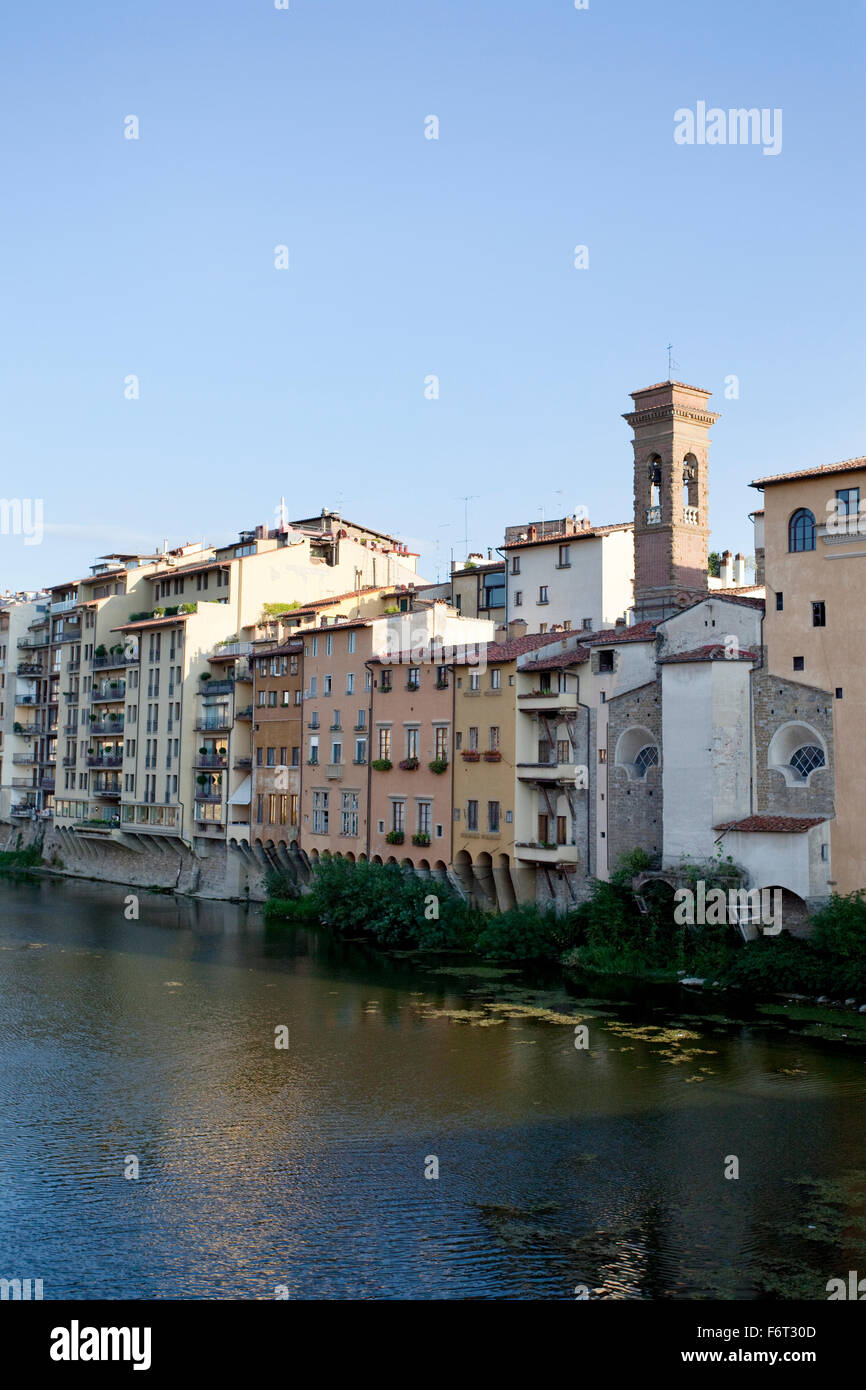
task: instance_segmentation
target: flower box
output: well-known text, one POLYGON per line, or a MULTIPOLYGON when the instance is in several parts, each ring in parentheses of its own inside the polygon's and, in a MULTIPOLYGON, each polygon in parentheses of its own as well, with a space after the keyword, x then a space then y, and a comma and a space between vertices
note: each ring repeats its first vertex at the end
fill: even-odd
POLYGON ((412 835, 412 844, 418 846, 430 846, 430 835, 427 833, 420 832, 412 835))
POLYGON ((393 767, 391 760, 379 758, 372 760, 370 766, 377 771, 389 771, 393 767))
POLYGON ((480 753, 476 750, 467 750, 462 752, 462 757, 465 762, 476 762, 480 761, 480 753))
POLYGON ((447 759, 441 758, 432 760, 428 765, 430 771, 437 775, 442 775, 447 771, 449 764, 447 759))
POLYGON ((411 757, 400 761, 398 765, 401 771, 413 771, 418 769, 419 765, 419 761, 417 757, 411 757))
POLYGON ((404 841, 404 831, 390 831, 386 836, 387 843, 392 844, 402 844, 404 841))
POLYGON ((489 750, 484 752, 483 757, 485 761, 493 763, 494 762, 500 762, 502 758, 501 752, 498 750, 489 750))

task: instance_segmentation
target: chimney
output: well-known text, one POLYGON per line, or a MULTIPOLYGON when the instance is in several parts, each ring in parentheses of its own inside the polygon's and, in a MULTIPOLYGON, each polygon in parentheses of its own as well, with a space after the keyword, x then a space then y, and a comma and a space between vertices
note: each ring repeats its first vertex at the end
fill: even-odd
POLYGON ((492 562, 492 548, 488 546, 487 553, 487 558, 488 562, 492 562))
POLYGON ((746 573, 745 558, 740 552, 734 557, 733 568, 733 582, 735 587, 745 586, 746 582, 746 573))
POLYGON ((722 553, 720 567, 720 572, 721 586, 726 589, 734 586, 734 576, 733 557, 731 551, 727 550, 722 553))
POLYGON ((509 635, 508 629, 505 624, 500 624, 495 629, 494 636, 494 640, 497 644, 501 644, 505 643, 509 635))
POLYGON ((528 623, 522 619, 511 619, 508 624, 508 639, 515 639, 526 635, 528 623))

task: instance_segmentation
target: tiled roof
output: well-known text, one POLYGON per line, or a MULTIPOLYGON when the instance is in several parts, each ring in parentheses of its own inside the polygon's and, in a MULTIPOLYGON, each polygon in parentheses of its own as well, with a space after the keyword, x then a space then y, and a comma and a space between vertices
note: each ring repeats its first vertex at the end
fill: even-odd
POLYGON ((715 826, 714 829, 722 831, 732 830, 744 833, 804 833, 815 826, 823 823, 826 818, 822 817, 801 818, 789 816, 759 815, 752 815, 738 821, 732 821, 715 826))
POLYGON ((727 655, 724 644, 715 643, 661 657, 660 664, 723 660, 721 659, 754 661, 759 659, 758 654, 748 650, 739 650, 736 655, 732 657, 727 655))
POLYGON ((531 540, 507 542, 500 549, 505 550, 526 548, 532 546, 551 544, 559 544, 601 537, 615 532, 633 529, 634 522, 626 522, 602 526, 592 526, 584 530, 573 532, 562 531, 553 533, 531 540))
POLYGON ((162 625, 175 624, 185 621, 195 615, 190 613, 179 613, 177 614, 143 620, 133 621, 121 624, 111 629, 112 633, 162 625))
POLYGON ((590 658, 590 651, 584 647, 578 647, 569 651, 537 660, 527 664, 520 669, 525 672, 532 672, 544 670, 563 669, 568 667, 585 663, 590 658))
MULTIPOLYGON (((716 589, 708 591, 708 597, 722 597, 727 601, 758 609, 765 609, 765 599, 757 595, 753 595, 739 589, 733 588, 729 589, 716 589)), ((761 586, 753 585, 745 588, 755 588, 761 586)))
POLYGON ((639 390, 630 394, 633 398, 648 391, 660 389, 666 386, 673 386, 688 390, 701 392, 702 394, 711 395, 710 391, 683 383, 679 381, 667 380, 639 390))
POLYGON ((763 477, 752 482, 750 486, 757 488, 799 479, 816 478, 826 475, 866 468, 866 456, 861 456, 839 462, 820 466, 813 468, 763 477))
POLYGON ((609 645, 630 642, 642 642, 654 640, 657 623, 652 620, 646 620, 630 627, 624 626, 583 634, 580 639, 584 645, 609 645))
POLYGON ((509 661, 518 656, 542 646, 557 642, 561 642, 569 635, 565 631, 560 631, 555 633, 529 634, 507 640, 501 643, 493 642, 488 645, 486 651, 487 662, 509 661))

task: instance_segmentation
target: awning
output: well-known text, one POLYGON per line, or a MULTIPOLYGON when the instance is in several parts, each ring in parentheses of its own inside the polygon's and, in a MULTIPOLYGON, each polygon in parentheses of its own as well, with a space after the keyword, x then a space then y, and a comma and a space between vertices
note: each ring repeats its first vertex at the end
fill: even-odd
POLYGON ((252 792, 252 776, 248 775, 241 783, 228 800, 228 805, 250 805, 252 792))

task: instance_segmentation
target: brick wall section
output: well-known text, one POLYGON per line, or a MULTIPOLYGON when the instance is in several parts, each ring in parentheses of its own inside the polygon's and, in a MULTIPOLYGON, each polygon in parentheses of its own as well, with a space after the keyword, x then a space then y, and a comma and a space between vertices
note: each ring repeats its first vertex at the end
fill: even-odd
POLYGON ((195 854, 170 836, 164 838, 137 836, 134 849, 105 837, 80 836, 75 831, 51 828, 46 832, 42 858, 65 874, 135 887, 160 887, 207 898, 265 900, 267 896, 265 878, 267 866, 262 858, 222 843, 211 843, 205 855, 195 854))
POLYGON ((830 692, 770 675, 764 668, 752 672, 755 743, 755 775, 756 809, 758 813, 801 816, 814 815, 834 816, 834 793, 833 697, 830 692), (822 736, 827 753, 827 766, 812 773, 807 786, 788 786, 782 773, 768 768, 768 749, 773 736, 781 725, 792 720, 800 720, 816 729, 822 736))
POLYGON ((639 847, 650 854, 661 854, 663 833, 662 746, 661 683, 659 679, 609 700, 608 764, 608 852, 611 871, 615 869, 620 856, 639 847), (648 769, 645 778, 638 781, 630 781, 626 769, 615 765, 616 747, 621 734, 637 724, 649 730, 659 750, 660 764, 648 769))

